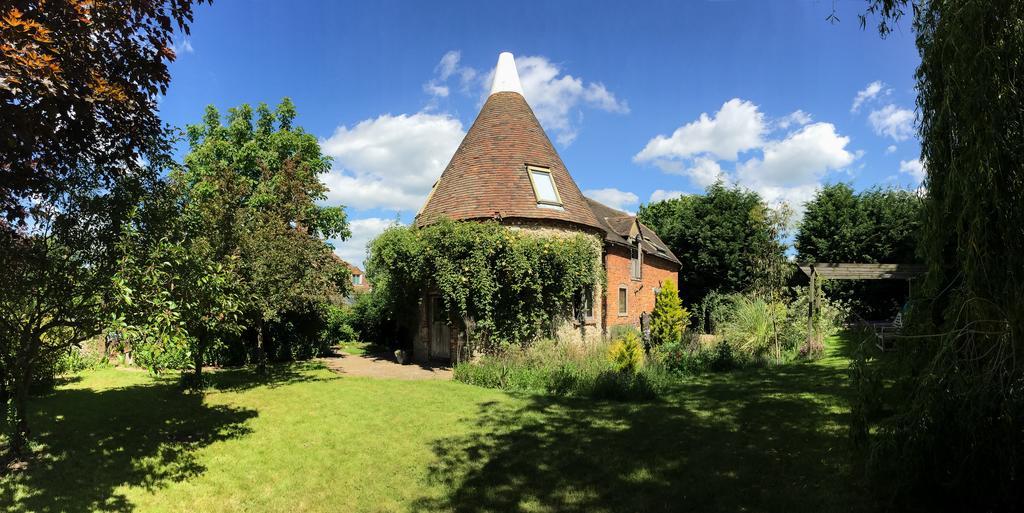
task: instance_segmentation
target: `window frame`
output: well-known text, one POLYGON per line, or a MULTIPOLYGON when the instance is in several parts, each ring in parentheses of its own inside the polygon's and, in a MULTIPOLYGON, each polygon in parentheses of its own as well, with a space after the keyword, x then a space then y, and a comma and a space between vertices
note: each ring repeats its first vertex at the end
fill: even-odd
POLYGON ((624 317, 628 316, 628 287, 625 285, 620 285, 618 289, 617 305, 618 317, 624 317))
POLYGON ((551 169, 538 166, 527 165, 526 169, 538 205, 544 205, 561 207, 564 205, 559 192, 551 169), (546 174, 550 183, 555 196, 555 201, 546 200, 541 198, 538 192, 537 183, 533 173, 546 174))
POLYGON ((361 274, 353 274, 352 277, 352 284, 356 286, 359 286, 363 284, 363 275, 361 274))

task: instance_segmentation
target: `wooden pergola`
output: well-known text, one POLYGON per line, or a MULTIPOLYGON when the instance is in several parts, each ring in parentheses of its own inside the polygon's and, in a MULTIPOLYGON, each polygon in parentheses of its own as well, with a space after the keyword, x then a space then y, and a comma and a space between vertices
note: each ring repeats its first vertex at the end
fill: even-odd
POLYGON ((808 332, 808 343, 812 341, 815 335, 814 318, 815 312, 819 309, 817 288, 819 279, 844 280, 907 280, 908 284, 915 278, 923 274, 926 269, 924 265, 910 264, 871 264, 849 263, 811 263, 798 266, 810 279, 809 289, 808 332))

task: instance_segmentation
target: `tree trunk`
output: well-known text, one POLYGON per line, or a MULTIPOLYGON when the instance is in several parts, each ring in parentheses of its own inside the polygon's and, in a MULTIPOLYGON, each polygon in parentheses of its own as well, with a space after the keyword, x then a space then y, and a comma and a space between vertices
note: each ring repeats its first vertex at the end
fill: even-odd
POLYGON ((256 356, 257 360, 257 364, 256 369, 259 374, 266 374, 266 359, 264 342, 265 332, 265 324, 263 318, 259 317, 257 320, 257 352, 256 356))
POLYGON ((7 419, 8 408, 10 396, 9 397, 8 379, 6 367, 5 368, 1 362, 0 365, 0 415, 3 419, 7 419))
POLYGON ((14 425, 11 434, 11 449, 16 457, 27 457, 29 454, 28 441, 30 434, 28 419, 28 403, 29 389, 31 385, 31 370, 27 367, 17 379, 12 380, 14 421, 14 425))

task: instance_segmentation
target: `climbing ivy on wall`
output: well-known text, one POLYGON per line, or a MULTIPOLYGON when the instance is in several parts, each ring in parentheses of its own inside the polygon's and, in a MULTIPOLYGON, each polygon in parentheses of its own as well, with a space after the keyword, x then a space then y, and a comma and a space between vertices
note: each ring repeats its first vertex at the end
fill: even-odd
POLYGON ((512 229, 493 222, 458 222, 444 220, 424 228, 392 227, 370 243, 367 274, 374 287, 374 298, 390 321, 403 327, 398 332, 411 336, 417 317, 417 303, 428 289, 436 290, 442 298, 449 317, 455 326, 465 321, 470 329, 472 342, 486 351, 495 351, 511 345, 523 344, 550 333, 559 320, 571 316, 573 303, 585 291, 594 290, 605 278, 600 262, 601 248, 598 238, 586 234, 544 233, 512 229))

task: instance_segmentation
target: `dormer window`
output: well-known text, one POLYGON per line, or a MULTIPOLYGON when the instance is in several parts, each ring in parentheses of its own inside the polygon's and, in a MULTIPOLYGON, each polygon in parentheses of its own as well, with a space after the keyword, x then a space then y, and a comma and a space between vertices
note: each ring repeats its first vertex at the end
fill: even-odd
POLYGON ((530 166, 527 169, 538 205, 559 206, 563 206, 554 181, 550 169, 530 166))

